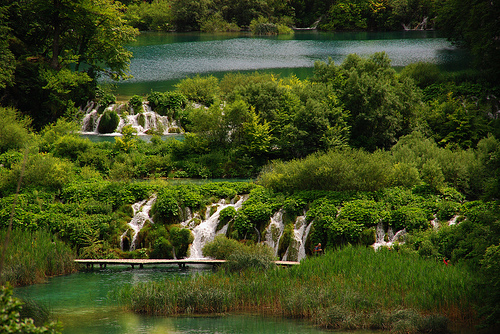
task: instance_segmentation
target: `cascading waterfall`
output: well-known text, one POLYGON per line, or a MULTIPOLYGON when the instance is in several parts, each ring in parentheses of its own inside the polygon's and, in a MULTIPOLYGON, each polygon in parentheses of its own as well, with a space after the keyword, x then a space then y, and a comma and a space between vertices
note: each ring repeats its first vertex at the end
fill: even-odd
POLYGON ((265 236, 266 238, 265 243, 269 246, 274 249, 274 255, 276 256, 278 255, 279 241, 283 234, 284 229, 283 216, 283 212, 280 210, 274 214, 271 218, 270 222, 265 232, 265 236))
POLYGON ((298 216, 294 224, 294 231, 293 237, 288 248, 283 257, 283 261, 299 261, 306 256, 305 248, 305 244, 311 227, 312 227, 312 222, 307 225, 305 216, 298 216))
MULTIPOLYGON (((132 240, 130 246, 131 251, 135 250, 136 244, 138 234, 145 224, 147 222, 153 223, 152 219, 150 218, 149 213, 157 197, 156 193, 147 200, 143 200, 132 205, 133 211, 133 217, 128 224, 133 231, 133 235, 132 240)), ((121 244, 123 248, 123 237, 126 235, 127 231, 122 235, 122 240, 121 244)))
POLYGON ((439 229, 439 222, 437 217, 435 216, 437 215, 434 215, 434 219, 430 222, 434 229, 437 230, 439 229))
MULTIPOLYGON (((217 233, 216 230, 218 225, 220 212, 227 207, 232 206, 237 210, 241 207, 243 203, 249 196, 243 196, 235 203, 226 204, 225 200, 221 200, 217 205, 216 211, 191 230, 194 236, 194 240, 190 247, 190 259, 200 259, 204 258, 202 254, 202 247, 208 242, 212 241, 217 233)), ((191 219, 181 223, 186 228, 192 227, 193 220, 191 219)), ((219 233, 225 233, 227 230, 227 226, 224 226, 219 233)), ((206 211, 210 213, 210 210, 206 211)))
POLYGON ((299 261, 305 258, 306 256, 305 246, 306 242, 308 236, 313 223, 312 222, 307 225, 307 227, 305 227, 305 216, 301 216, 304 220, 304 224, 305 230, 302 235, 301 241, 298 254, 298 258, 297 261, 299 261))
POLYGON ((82 121, 82 123, 81 132, 86 133, 97 133, 97 129, 98 123, 100 119, 100 115, 98 113, 96 109, 95 109, 85 114, 85 115, 82 121))
POLYGON ((453 216, 448 222, 448 225, 451 226, 457 224, 457 221, 459 217, 459 215, 457 215, 453 216))
MULTIPOLYGON (((128 115, 120 112, 120 110, 123 110, 125 105, 112 105, 106 108, 106 110, 116 110, 120 115, 120 120, 118 125, 113 134, 117 134, 121 132, 122 128, 127 125, 131 125, 137 132, 137 135, 146 135, 150 130, 159 131, 164 135, 168 135, 172 129, 174 133, 180 132, 180 129, 174 120, 169 120, 168 116, 162 116, 152 110, 147 103, 143 103, 141 112, 128 115)), ((84 110, 85 114, 82 120, 81 133, 88 134, 98 134, 98 127, 102 115, 97 112, 98 104, 91 102, 87 104, 84 110)))
POLYGON ((382 222, 377 223, 376 232, 376 242, 371 246, 373 246, 375 250, 383 246, 387 247, 391 247, 394 242, 399 241, 401 237, 403 237, 406 233, 406 228, 403 229, 394 234, 392 227, 388 227, 387 233, 384 229, 384 226, 382 222), (387 235, 387 241, 385 240, 387 235))

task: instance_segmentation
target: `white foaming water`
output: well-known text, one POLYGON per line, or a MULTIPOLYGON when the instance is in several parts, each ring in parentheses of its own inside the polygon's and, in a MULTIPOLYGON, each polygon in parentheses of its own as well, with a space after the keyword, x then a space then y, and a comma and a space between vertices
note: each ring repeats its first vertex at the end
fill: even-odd
MULTIPOLYGON (((190 247, 190 259, 203 259, 202 250, 203 247, 206 243, 211 241, 215 238, 217 226, 219 221, 220 212, 224 209, 232 205, 236 210, 240 209, 243 203, 249 196, 243 196, 235 203, 226 204, 224 200, 221 200, 217 205, 217 210, 212 215, 208 217, 195 227, 191 230, 194 236, 194 240, 190 247)), ((184 222, 181 224, 188 229, 190 226, 191 220, 188 220, 184 222)), ((223 230, 227 231, 227 226, 224 226, 223 230)), ((211 210, 207 210, 208 213, 211 210)), ((219 233, 223 232, 221 230, 219 233)))
POLYGON ((433 227, 435 230, 439 229, 439 223, 438 219, 434 214, 434 219, 430 222, 433 227))
POLYGON ((388 241, 385 241, 386 231, 385 233, 384 227, 382 222, 377 223, 376 232, 376 242, 371 246, 373 246, 375 250, 383 246, 387 247, 391 247, 392 246, 394 242, 399 241, 400 238, 406 234, 406 228, 403 229, 394 234, 392 227, 389 227, 387 231, 387 237, 388 241))
POLYGON ((281 239, 284 229, 283 216, 283 212, 280 210, 271 217, 271 221, 266 229, 265 237, 266 237, 265 243, 269 246, 274 249, 274 255, 277 256, 278 254, 279 240, 281 239))
POLYGON ((456 215, 454 216, 448 221, 448 225, 451 226, 457 224, 457 220, 459 216, 460 215, 456 215))
MULTIPOLYGON (((143 227, 145 223, 149 221, 149 222, 153 223, 149 215, 150 210, 157 198, 156 193, 147 200, 143 200, 132 205, 133 211, 134 216, 128 224, 134 232, 132 240, 130 246, 130 251, 135 250, 137 237, 139 232, 143 227)), ((122 238, 127 233, 125 232, 122 238)))
MULTIPOLYGON (((144 103, 142 107, 142 111, 143 112, 129 115, 120 115, 120 120, 118 125, 114 132, 108 135, 120 135, 122 128, 127 125, 131 125, 137 132, 137 135, 146 135, 150 130, 161 131, 163 135, 169 134, 171 129, 176 129, 175 133, 179 132, 179 128, 174 120, 170 121, 167 116, 162 116, 152 110, 147 103, 144 103)), ((98 128, 102 115, 98 113, 97 108, 100 106, 90 101, 84 109, 85 114, 82 120, 81 133, 84 134, 98 134, 98 128)), ((111 105, 105 109, 108 110, 116 110, 123 109, 124 105, 111 105)))
POLYGON ((307 228, 305 225, 305 216, 300 216, 304 218, 304 224, 305 230, 302 235, 301 240, 300 246, 299 249, 297 262, 305 258, 306 257, 305 244, 309 233, 313 223, 312 222, 307 225, 307 228))
POLYGON ((306 225, 306 216, 297 216, 294 226, 294 234, 289 246, 284 256, 283 255, 283 260, 288 261, 299 261, 306 257, 305 244, 310 230, 313 224, 306 225))

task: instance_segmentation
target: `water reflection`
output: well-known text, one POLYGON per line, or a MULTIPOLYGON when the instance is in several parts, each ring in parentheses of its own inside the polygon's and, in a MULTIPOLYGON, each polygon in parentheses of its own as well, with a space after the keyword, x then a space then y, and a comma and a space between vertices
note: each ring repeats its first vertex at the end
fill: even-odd
POLYGON ((182 271, 175 267, 163 267, 139 269, 130 269, 122 266, 52 278, 45 284, 41 284, 15 289, 15 295, 22 298, 31 299, 48 307, 56 318, 64 324, 64 333, 73 334, 129 334, 142 333, 146 334, 167 333, 211 333, 230 334, 239 333, 243 334, 270 333, 303 333, 318 334, 324 332, 306 323, 282 319, 267 318, 258 315, 238 314, 214 317, 157 317, 134 314, 124 310, 113 297, 113 291, 124 285, 153 280, 162 280, 166 277, 182 277, 210 273, 212 269, 197 268, 193 266, 187 270, 182 271))
POLYGON ((134 54, 130 69, 134 78, 125 83, 119 83, 117 92, 121 95, 146 94, 153 90, 165 91, 172 88, 180 79, 197 74, 215 74, 219 77, 230 71, 266 71, 291 73, 298 72, 298 77, 303 79, 312 74, 312 68, 316 60, 327 61, 330 56, 337 64, 342 62, 348 54, 355 53, 365 56, 378 52, 385 51, 392 60, 392 65, 398 67, 419 61, 431 62, 437 64, 446 70, 454 70, 466 68, 469 63, 469 56, 465 51, 455 48, 445 38, 441 38, 437 32, 415 31, 406 32, 367 32, 345 33, 300 32, 285 38, 273 37, 253 37, 247 34, 207 34, 193 33, 183 34, 149 33, 140 35, 137 41, 128 47, 134 54))

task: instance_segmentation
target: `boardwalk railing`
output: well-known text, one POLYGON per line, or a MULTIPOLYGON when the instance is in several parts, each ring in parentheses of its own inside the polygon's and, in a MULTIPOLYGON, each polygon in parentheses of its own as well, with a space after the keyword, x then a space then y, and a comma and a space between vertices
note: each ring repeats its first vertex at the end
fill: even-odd
MULTIPOLYGON (((172 259, 76 259, 74 262, 85 265, 89 268, 94 268, 94 265, 99 265, 100 268, 105 268, 109 265, 129 265, 133 268, 138 265, 141 269, 146 265, 177 265, 181 268, 185 268, 187 264, 200 265, 209 265, 216 267, 226 262, 226 260, 200 259, 182 259, 178 260, 172 259)), ((276 265, 285 266, 291 266, 300 264, 300 262, 290 261, 275 261, 276 265)))

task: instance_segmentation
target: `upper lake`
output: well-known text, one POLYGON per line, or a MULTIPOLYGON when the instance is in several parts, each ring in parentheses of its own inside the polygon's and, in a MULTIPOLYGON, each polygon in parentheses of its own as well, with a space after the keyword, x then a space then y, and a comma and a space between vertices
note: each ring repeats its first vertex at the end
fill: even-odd
POLYGON ((118 83, 116 93, 124 99, 136 94, 145 95, 152 91, 170 91, 179 80, 188 76, 212 74, 220 78, 226 73, 232 71, 248 72, 259 71, 278 73, 284 76, 293 74, 302 79, 311 76, 315 60, 327 61, 330 56, 336 64, 340 64, 348 54, 355 53, 361 56, 367 56, 376 52, 386 52, 392 61, 393 67, 402 67, 415 62, 421 61, 433 63, 448 71, 454 71, 467 68, 470 62, 470 57, 466 51, 456 48, 436 31, 423 31, 335 33, 313 32, 297 32, 293 35, 263 37, 244 34, 162 33, 143 33, 127 48, 134 53, 129 70, 133 79, 118 83))

